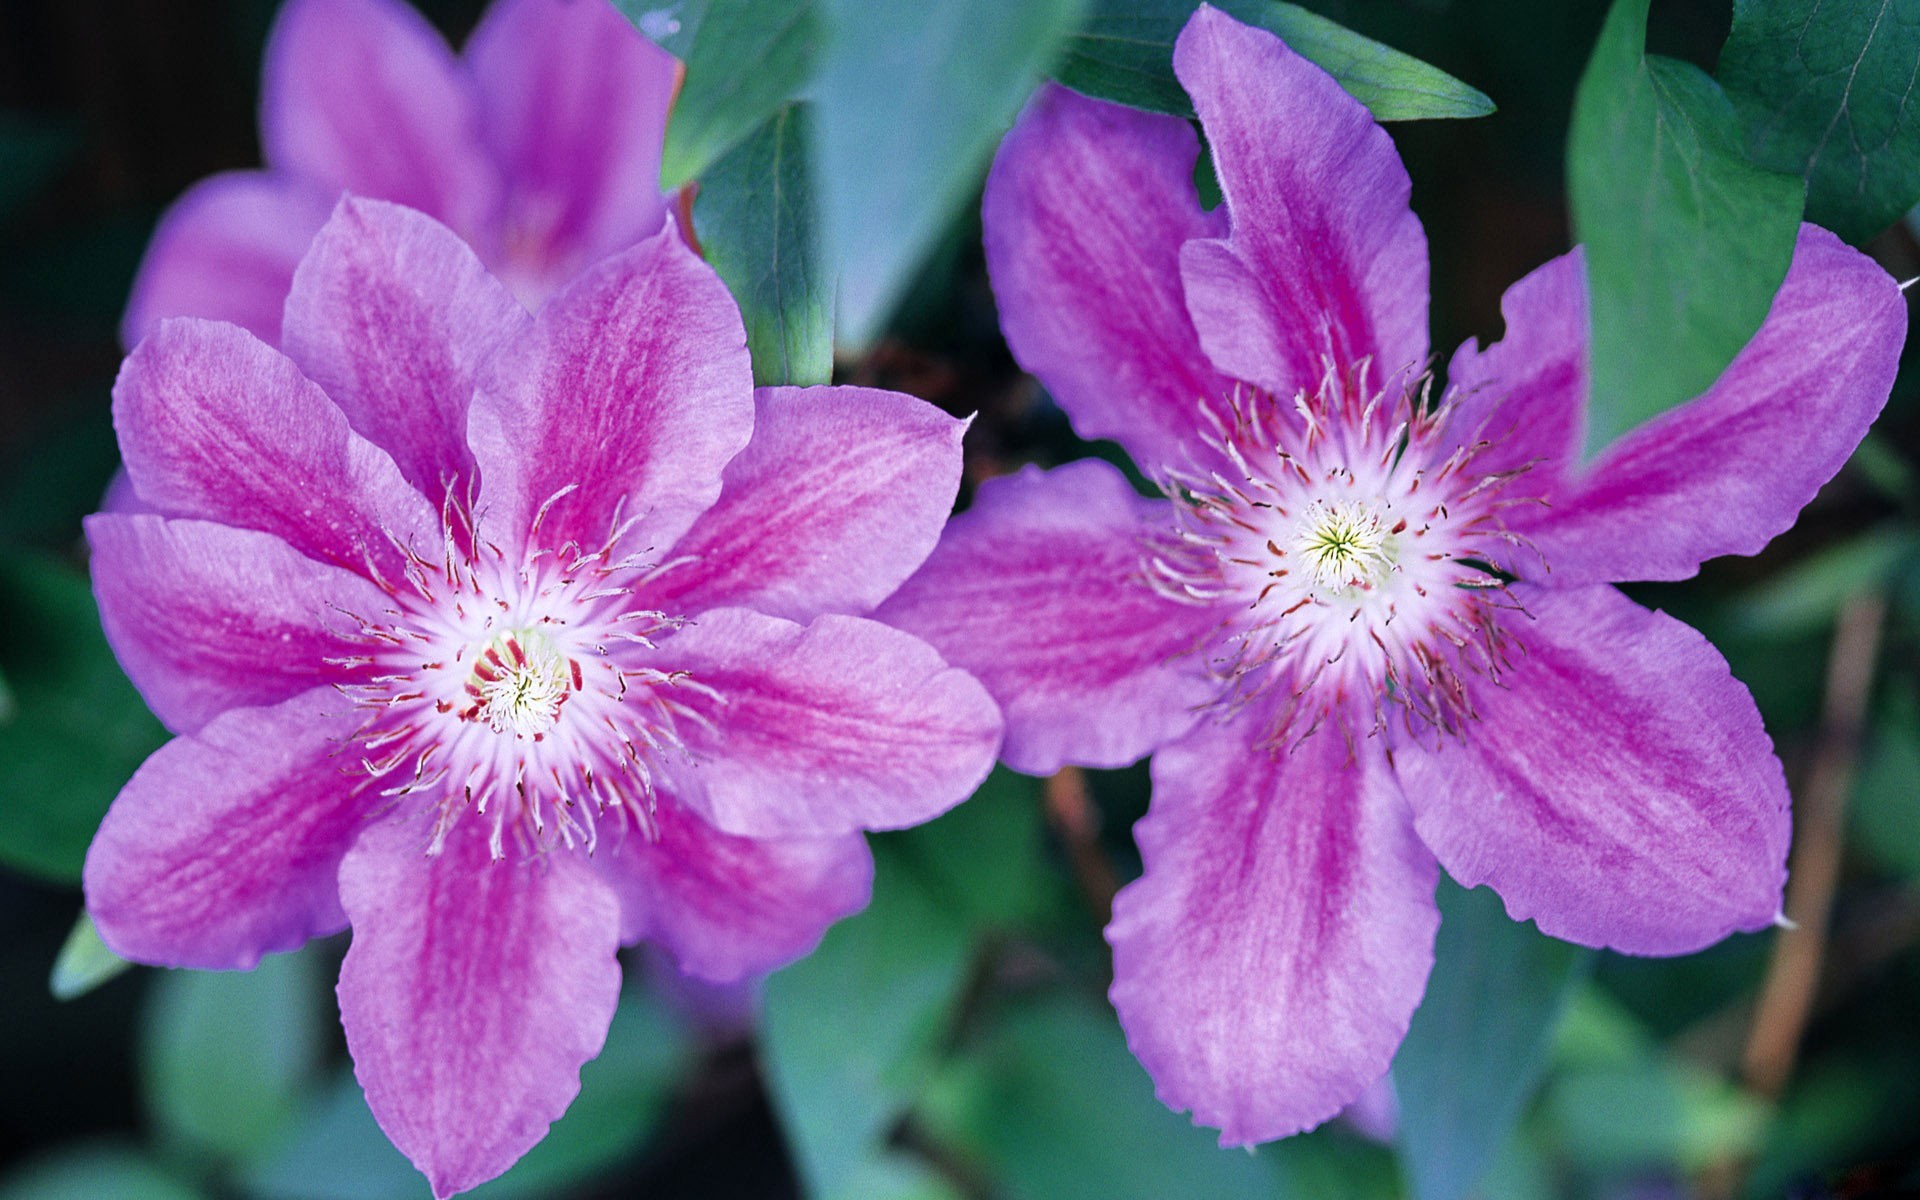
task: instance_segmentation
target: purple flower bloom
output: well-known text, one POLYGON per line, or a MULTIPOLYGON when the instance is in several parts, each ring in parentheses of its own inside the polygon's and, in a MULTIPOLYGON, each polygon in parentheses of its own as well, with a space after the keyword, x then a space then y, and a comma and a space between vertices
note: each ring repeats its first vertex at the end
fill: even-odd
POLYGON ((496 0, 457 59, 424 18, 398 0, 287 0, 266 48, 260 134, 268 169, 222 173, 196 184, 164 217, 138 274, 122 330, 126 345, 134 345, 165 316, 195 316, 232 321, 271 343, 280 335, 281 311, 296 266, 343 192, 402 203, 429 214, 462 235, 522 300, 533 306, 583 268, 658 231, 668 206, 658 184, 661 144, 678 73, 676 60, 638 34, 606 0, 496 0))
POLYGON ((984 206, 988 257, 1009 343, 1089 438, 1116 438, 1170 498, 1146 500, 1098 460, 991 482, 880 616, 926 638, 984 681, 1009 716, 1005 760, 1026 772, 1122 764, 1154 751, 1152 809, 1136 830, 1146 870, 1115 903, 1113 1003, 1162 1099, 1242 1144, 1280 1137, 1324 1121, 1386 1071, 1431 968, 1436 860, 1464 885, 1492 884, 1513 914, 1561 938, 1643 954, 1683 953, 1776 918, 1790 829, 1784 777, 1750 696, 1700 634, 1621 595, 1611 581, 1686 578, 1712 555, 1754 553, 1785 528, 1854 448, 1889 394, 1906 319, 1897 287, 1869 260, 1809 225, 1765 325, 1710 391, 1580 463, 1588 375, 1585 280, 1578 251, 1544 265, 1508 292, 1504 341, 1456 353, 1445 398, 1425 394, 1427 248, 1390 138, 1333 80, 1273 38, 1202 6, 1179 38, 1174 65, 1204 125, 1225 204, 1203 211, 1191 180, 1198 144, 1188 124, 1048 89, 1032 104, 998 154, 984 206))
POLYGON ((125 957, 180 966, 238 968, 351 924, 354 932, 338 989, 347 1040, 373 1113, 443 1197, 497 1175, 538 1139, 576 1092, 578 1066, 600 1048, 619 990, 618 946, 648 938, 691 974, 722 982, 788 962, 868 898, 872 864, 859 830, 913 825, 963 799, 992 766, 1001 720, 984 689, 921 641, 865 618, 932 550, 959 483, 961 423, 908 396, 859 388, 753 389, 741 320, 720 280, 668 228, 590 269, 531 316, 452 232, 410 209, 349 197, 318 236, 291 284, 282 354, 233 324, 166 320, 129 356, 114 392, 114 417, 138 510, 89 518, 96 591, 109 641, 157 714, 179 735, 143 766, 110 809, 85 863, 87 903, 106 943, 125 957))

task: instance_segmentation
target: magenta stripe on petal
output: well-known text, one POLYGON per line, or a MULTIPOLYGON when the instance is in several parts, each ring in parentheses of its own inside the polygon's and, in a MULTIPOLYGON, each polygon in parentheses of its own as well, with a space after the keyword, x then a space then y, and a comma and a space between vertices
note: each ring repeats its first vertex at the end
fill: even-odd
POLYGON ((1897 370, 1907 324, 1906 303, 1893 279, 1870 259, 1817 226, 1803 225, 1791 268, 1760 330, 1706 394, 1639 427, 1606 449, 1587 474, 1555 493, 1552 509, 1517 511, 1513 524, 1535 541, 1550 571, 1542 580, 1563 587, 1589 582, 1687 578, 1707 559, 1726 554, 1754 554, 1794 523, 1800 511, 1849 458, 1886 401, 1897 370))
POLYGON ((712 698, 691 694, 683 700, 711 721, 714 730, 685 729, 693 762, 673 772, 688 804, 722 831, 744 836, 826 836, 858 830, 900 828, 930 820, 967 797, 989 772, 999 745, 1002 719, 993 701, 971 676, 949 666, 929 645, 899 630, 862 618, 826 614, 805 626, 742 608, 709 610, 662 643, 651 664, 664 671, 682 671, 712 698))
POLYGON ((1174 69, 1193 101, 1209 143, 1232 227, 1226 241, 1188 243, 1181 259, 1189 306, 1207 354, 1221 370, 1283 396, 1317 386, 1329 364, 1343 374, 1370 357, 1375 385, 1426 365, 1428 268, 1425 235, 1407 204, 1412 186, 1389 136, 1325 71, 1295 54, 1276 37, 1203 4, 1175 43, 1174 69))
POLYGON ((648 602, 671 612, 693 613, 721 605, 741 605, 802 622, 825 612, 864 614, 891 594, 930 554, 953 506, 961 473, 961 438, 967 424, 914 397, 864 387, 767 388, 757 392, 753 439, 726 467, 721 497, 674 547, 675 566, 647 594, 648 602))
POLYGON ((1331 725, 1278 755, 1254 744, 1265 730, 1259 718, 1246 716, 1226 724, 1211 720, 1154 756, 1152 808, 1134 830, 1144 862, 1143 876, 1119 892, 1107 936, 1115 951, 1112 998, 1132 1050, 1153 1078, 1161 1101, 1221 1131, 1222 1145, 1252 1144, 1294 1134, 1333 1117, 1385 1074, 1423 992, 1439 917, 1432 897, 1438 874, 1432 857, 1413 835, 1404 801, 1371 739, 1351 745, 1331 725))
POLYGON ((93 584, 105 633, 120 664, 156 714, 173 731, 191 733, 227 709, 278 703, 343 675, 326 660, 361 652, 346 635, 357 632, 344 612, 379 613, 391 602, 378 588, 354 574, 304 557, 271 535, 195 520, 169 520, 149 515, 96 514, 86 521, 93 584))
POLYGON ((1192 178, 1199 144, 1188 122, 1088 99, 1051 84, 1036 96, 1000 148, 987 184, 984 205, 986 255, 1007 341, 1021 365, 1042 380, 1085 438, 1118 440, 1144 469, 1188 466, 1203 405, 1223 398, 1231 387, 1209 365, 1188 316, 1179 273, 1179 248, 1187 239, 1223 234, 1225 214, 1202 211, 1192 178))
POLYGON ((577 1095, 579 1068, 601 1050, 619 996, 618 901, 590 864, 570 853, 490 861, 482 822, 461 822, 438 856, 426 857, 427 829, 412 821, 393 821, 369 830, 341 864, 340 895, 354 930, 338 987, 342 1021, 356 1073, 374 1115, 393 1143, 426 1175, 437 1199, 462 1192, 502 1173, 540 1140, 577 1095))
POLYGON ((83 874, 88 910, 108 946, 123 957, 158 964, 216 969, 251 968, 264 953, 290 950, 346 925, 335 885, 338 866, 352 839, 363 830, 370 805, 354 795, 335 758, 358 722, 332 688, 316 688, 274 707, 235 709, 217 717, 197 734, 174 739, 147 760, 114 802, 89 850, 83 874))
POLYGON ((1461 884, 1491 884, 1516 919, 1535 919, 1544 932, 1567 940, 1642 954, 1686 954, 1737 931, 1764 928, 1779 913, 1790 831, 1789 800, 1784 777, 1753 701, 1706 638, 1671 617, 1644 609, 1607 584, 1566 591, 1517 586, 1514 593, 1533 618, 1509 627, 1522 649, 1499 684, 1474 692, 1478 718, 1459 737, 1397 747, 1394 759, 1421 836, 1461 884))
POLYGON ((1082 460, 1045 473, 1034 467, 983 484, 970 510, 954 519, 925 567, 874 615, 926 640, 954 664, 974 674, 1003 707, 1008 721, 1004 759, 1017 770, 1046 775, 1068 763, 1112 768, 1133 762, 1192 726, 1195 708, 1219 690, 1207 677, 1201 641, 1221 620, 1212 610, 1165 599, 1148 587, 1144 570, 1148 536, 1171 529, 1169 504, 1138 496, 1115 468, 1098 460, 1082 460))

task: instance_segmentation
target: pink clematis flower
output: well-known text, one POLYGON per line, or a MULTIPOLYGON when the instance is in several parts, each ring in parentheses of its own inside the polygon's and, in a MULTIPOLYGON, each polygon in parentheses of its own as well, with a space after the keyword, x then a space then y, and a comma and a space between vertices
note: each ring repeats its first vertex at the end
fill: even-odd
POLYGON ((593 267, 531 316, 455 234, 411 209, 349 197, 318 236, 292 281, 281 353, 234 325, 189 318, 161 322, 123 366, 113 412, 138 511, 97 514, 86 523, 103 623, 123 666, 176 738, 143 765, 110 809, 84 865, 88 907, 109 947, 140 962, 234 969, 351 925, 338 993, 347 1042, 374 1115, 444 1197, 497 1175, 542 1136, 577 1091, 577 1068, 601 1046, 619 991, 618 946, 649 939, 689 973, 720 982, 771 969, 810 950, 828 924, 867 902, 872 864, 860 831, 923 822, 970 794, 996 756, 1001 718, 985 690, 918 639, 864 618, 932 550, 959 483, 961 423, 908 396, 859 388, 753 389, 742 324, 726 289, 671 228, 593 267))
POLYGON ((164 216, 139 271, 123 325, 124 344, 133 346, 167 316, 194 316, 231 321, 274 343, 295 268, 343 192, 402 203, 433 216, 463 236, 521 299, 532 307, 585 267, 658 231, 668 207, 657 183, 664 130, 679 71, 675 60, 643 37, 605 0, 495 0, 458 59, 424 18, 399 0, 287 0, 268 43, 263 74, 260 135, 268 169, 222 173, 196 184, 164 216))
POLYGON ((1437 863, 1464 885, 1489 884, 1549 935, 1643 955, 1684 953, 1777 918, 1790 828, 1784 777, 1750 696, 1700 634, 1621 595, 1611 581, 1686 578, 1708 557, 1758 552, 1841 466, 1887 398, 1906 322, 1900 293, 1885 272, 1820 228, 1804 227, 1790 272, 1761 331, 1707 393, 1580 462, 1588 379, 1586 285, 1578 251, 1543 265, 1508 292, 1504 341, 1457 352, 1442 399, 1427 394, 1426 246, 1391 139, 1332 79, 1272 37, 1202 6, 1180 36, 1174 62, 1211 145, 1225 203, 1203 211, 1192 181, 1198 141, 1188 124, 1049 89, 1033 102, 999 152, 984 204, 988 259, 1009 343, 1089 438, 1115 438, 1168 497, 1148 500, 1098 460, 991 481, 879 616, 924 637, 987 684, 1009 718, 1005 761, 1026 772, 1123 764, 1153 752, 1152 810, 1136 829, 1145 873, 1118 896, 1112 923, 1115 1009, 1162 1099, 1241 1145, 1281 1137, 1325 1121, 1388 1070, 1431 967, 1437 863))

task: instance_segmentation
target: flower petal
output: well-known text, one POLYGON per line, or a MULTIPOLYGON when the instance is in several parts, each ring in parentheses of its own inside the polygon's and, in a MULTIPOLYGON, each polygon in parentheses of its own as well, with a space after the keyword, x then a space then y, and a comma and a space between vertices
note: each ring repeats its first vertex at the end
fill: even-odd
POLYGON ((331 688, 316 688, 273 707, 234 709, 216 717, 195 735, 176 738, 151 756, 117 797, 89 848, 83 873, 88 909, 108 946, 124 958, 165 965, 217 969, 251 968, 263 954, 290 950, 345 926, 336 888, 337 867, 349 844, 365 827, 367 807, 338 767, 338 740, 351 734, 359 721, 331 688))
POLYGON ((622 901, 623 943, 647 939, 665 947, 681 971, 707 981, 730 982, 785 965, 811 951, 830 924, 865 907, 870 894, 873 866, 863 835, 855 833, 823 838, 742 838, 722 833, 669 796, 662 797, 653 814, 659 833, 655 841, 634 833, 596 860, 622 901))
POLYGON ((268 343, 279 343, 284 302, 296 267, 328 215, 333 200, 324 190, 297 179, 265 172, 227 172, 202 180, 176 201, 163 216, 141 262, 121 329, 123 344, 134 347, 164 318, 190 316, 236 323, 268 343))
POLYGON ((285 308, 284 351, 341 409, 358 432, 390 453, 408 479, 436 506, 473 471, 465 438, 467 412, 479 366, 492 350, 524 333, 532 318, 458 236, 428 216, 397 205, 348 196, 342 199, 295 275, 285 308))
POLYGON ((1212 611, 1164 599, 1146 585, 1141 568, 1148 533, 1169 523, 1168 504, 1138 496, 1116 469, 1098 460, 1081 460, 1046 473, 1034 468, 983 483, 970 509, 954 519, 928 562, 874 616, 926 640, 953 664, 974 674, 1002 706, 1008 723, 1003 759, 1016 770, 1046 775, 1069 763, 1111 768, 1132 762, 1191 727, 1194 709, 1215 693, 1198 654, 1187 653, 1219 620, 1212 611))
POLYGON ((1279 756, 1255 747, 1260 721, 1244 718, 1204 724, 1154 757, 1151 811, 1135 827, 1145 873, 1118 894, 1107 936, 1115 951, 1112 998, 1132 1050, 1154 1079, 1162 1102, 1220 1130, 1222 1145, 1257 1143, 1310 1128, 1334 1116, 1385 1074, 1424 990, 1439 916, 1432 897, 1438 875, 1432 857, 1414 838, 1404 803, 1372 740, 1353 748, 1330 727, 1279 756))
POLYGON ((601 547, 620 518, 640 517, 628 544, 663 554, 719 496, 723 468, 748 441, 753 420, 752 379, 743 323, 720 278, 688 248, 671 222, 659 235, 590 269, 541 308, 531 332, 490 360, 470 411, 469 440, 482 472, 482 528, 495 544, 517 550, 541 507, 553 501, 542 522, 543 544, 601 547))
POLYGON ((355 931, 341 971, 338 994, 347 1043, 369 1106, 387 1136, 427 1176, 436 1197, 447 1197, 499 1175, 542 1138, 579 1092, 578 1068, 601 1050, 616 1005, 620 982, 617 899, 591 866, 570 853, 490 862, 482 821, 458 823, 440 855, 428 858, 426 828, 395 820, 369 830, 349 853, 340 871, 340 895, 355 931))
POLYGON ((357 653, 343 612, 378 614, 390 603, 385 594, 361 577, 304 557, 273 536, 203 521, 171 520, 149 515, 96 514, 86 520, 93 583, 106 636, 119 662, 158 717, 173 731, 191 733, 227 709, 280 703, 342 674, 325 660, 357 653))
POLYGON ((1535 620, 1510 630, 1525 649, 1495 687, 1482 687, 1473 695, 1479 716, 1460 739, 1396 748, 1395 762, 1421 836, 1460 884, 1494 886, 1516 919, 1535 919, 1544 933, 1572 941, 1642 954, 1684 954, 1736 931, 1763 928, 1780 912, 1790 821, 1785 780, 1752 699, 1705 637, 1664 614, 1645 610, 1608 585, 1552 591, 1520 585, 1514 590, 1535 620))
POLYGON ((495 0, 466 45, 464 55, 478 91, 486 142, 504 177, 503 232, 498 260, 510 279, 529 275, 534 285, 521 294, 542 296, 590 263, 658 232, 667 209, 659 187, 660 159, 668 110, 676 89, 678 63, 637 31, 610 3, 573 0, 495 0))
POLYGON ((277 18, 266 51, 261 103, 261 136, 266 161, 276 170, 307 179, 322 189, 329 204, 343 191, 390 200, 426 212, 468 236, 478 232, 497 201, 498 177, 481 144, 477 101, 469 80, 439 34, 410 6, 397 0, 289 0, 277 18))
POLYGON ((1556 586, 1616 580, 1669 580, 1690 577, 1706 559, 1726 554, 1752 555, 1795 522, 1800 511, 1847 460, 1888 398, 1905 338, 1907 307, 1896 283, 1873 261, 1818 226, 1803 225, 1791 268, 1760 330, 1706 394, 1627 433, 1604 452, 1586 475, 1555 494, 1552 509, 1523 515, 1517 523, 1540 549, 1556 586))
POLYGON ((1488 475, 1523 469, 1530 471, 1522 487, 1528 493, 1543 491, 1563 475, 1578 468, 1584 444, 1589 383, 1588 304, 1583 254, 1577 249, 1541 265, 1511 286, 1501 300, 1505 329, 1502 339, 1482 349, 1473 338, 1458 347, 1448 368, 1448 390, 1456 399, 1447 430, 1460 445, 1486 444, 1471 462, 1476 473, 1488 475))
POLYGON ((1329 365, 1344 375, 1370 356, 1375 386, 1425 368, 1428 268, 1425 235, 1409 207, 1410 181, 1388 134, 1324 70, 1293 53, 1276 37, 1203 5, 1186 24, 1175 46, 1174 70, 1193 100, 1213 156, 1232 230, 1224 241, 1188 243, 1180 258, 1189 306, 1207 354, 1220 370, 1283 396, 1318 386, 1329 365))
POLYGON ((1044 383, 1084 437, 1117 439, 1147 471, 1162 465, 1185 466, 1199 448, 1195 435, 1201 405, 1231 391, 1207 361, 1188 315, 1179 274, 1179 247, 1189 239, 1219 235, 1225 228, 1224 214, 1202 211, 1192 178, 1199 144, 1188 122, 1088 99, 1051 84, 1038 94, 1001 145, 987 184, 984 203, 985 248, 1003 328, 1017 360, 1044 383))
POLYGON ((302 375, 286 357, 237 327, 191 318, 162 322, 126 359, 113 390, 113 418, 126 468, 138 497, 166 516, 201 518, 275 535, 303 554, 366 574, 372 561, 390 579, 399 579, 403 558, 388 536, 438 549, 441 524, 434 510, 405 480, 389 455, 352 431, 344 415, 316 385, 302 375))
POLYGON ((998 748, 1002 720, 990 697, 971 676, 948 666, 930 646, 904 633, 866 619, 828 614, 805 626, 741 608, 711 610, 660 644, 653 666, 685 673, 719 698, 710 702, 690 692, 685 699, 714 725, 714 732, 682 729, 694 757, 690 766, 673 771, 684 801, 723 832, 750 837, 821 836, 908 826, 930 819, 966 798, 988 773, 998 748))
POLYGON ((803 622, 824 612, 866 614, 895 590, 931 553, 955 501, 961 472, 961 436, 968 425, 913 397, 864 387, 764 388, 755 394, 756 414, 751 442, 726 466, 720 498, 674 547, 674 559, 687 560, 664 575, 647 593, 648 604, 676 613, 694 613, 720 605, 745 605, 769 614, 803 622))

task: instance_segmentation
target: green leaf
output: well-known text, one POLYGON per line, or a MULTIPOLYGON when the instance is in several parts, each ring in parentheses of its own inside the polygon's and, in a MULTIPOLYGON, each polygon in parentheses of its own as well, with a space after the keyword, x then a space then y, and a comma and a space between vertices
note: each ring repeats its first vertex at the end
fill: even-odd
POLYGON ((972 797, 931 823, 882 837, 890 849, 909 859, 927 886, 942 903, 988 927, 1014 926, 1032 919, 1055 897, 1060 874, 1045 858, 1046 841, 1040 781, 998 766, 972 797))
POLYGON ((1399 1143, 1413 1196, 1420 1200, 1459 1200, 1473 1193, 1511 1137, 1546 1064, 1558 1025, 1574 992, 1592 965, 1592 954, 1509 918, 1498 896, 1489 889, 1465 890, 1443 881, 1438 898, 1443 917, 1435 949, 1436 961, 1425 996, 1393 1064, 1393 1078, 1400 1104, 1399 1143))
POLYGON ((1829 629, 1842 605, 1865 590, 1877 587, 1913 561, 1920 539, 1911 529, 1896 526, 1875 530, 1823 547, 1744 594, 1735 607, 1731 623, 1738 632, 1783 637, 1829 629))
POLYGON ((878 846, 873 899, 866 912, 833 927, 813 954, 773 975, 765 986, 760 1046, 770 1090, 810 1194, 829 1198, 852 1186, 891 1126, 906 1110, 933 1070, 938 1042, 946 1030, 967 977, 972 947, 963 916, 939 899, 907 862, 878 846))
POLYGON ((898 1153, 883 1153, 863 1162, 836 1193, 822 1195, 818 1200, 963 1200, 964 1194, 958 1187, 921 1162, 898 1153))
MULTIPOLYGON (((1481 117, 1494 111, 1494 104, 1486 95, 1424 62, 1352 32, 1326 18, 1280 0, 1216 0, 1214 5, 1241 21, 1276 33, 1296 52, 1326 70, 1380 121, 1481 117)), ((1199 0, 1094 0, 1092 14, 1071 39, 1055 78, 1085 94, 1152 111, 1192 118, 1195 111, 1173 73, 1172 54, 1177 37, 1199 0)))
POLYGON ((1802 186, 1800 179, 1763 170, 1746 161, 1734 109, 1712 80, 1688 64, 1644 54, 1648 0, 1616 0, 1577 92, 1568 149, 1568 179, 1576 240, 1584 244, 1591 297, 1592 446, 1601 446, 1637 423, 1705 391, 1759 327, 1790 263, 1800 217, 1802 186))
POLYGON ((1576 1164, 1594 1171, 1623 1171, 1666 1167, 1691 1172, 1718 1161, 1741 1158, 1758 1148, 1769 1116, 1766 1106, 1738 1088, 1698 1068, 1677 1061, 1648 1057, 1621 1064, 1570 1069, 1556 1075, 1546 1090, 1546 1112, 1560 1133, 1561 1144, 1576 1164))
POLYGON ((1258 1156, 1219 1149, 1212 1134, 1157 1101, 1150 1079, 1129 1052, 1111 1010, 1097 998, 1055 993, 1000 1011, 982 1039, 940 1081, 921 1110, 920 1121, 938 1140, 955 1145, 988 1167, 1000 1193, 1014 1200, 1048 1200, 1068 1196, 1099 1197, 1103 1200, 1165 1200, 1169 1197, 1284 1196, 1265 1150, 1258 1156))
POLYGON ((120 670, 101 632, 93 599, 85 580, 50 557, 16 552, 0 556, 0 664, 12 689, 15 707, 10 720, 0 723, 0 760, 8 767, 0 788, 8 818, 0 824, 0 861, 55 881, 77 882, 87 845, 112 799, 142 761, 165 740, 165 734, 120 670))
POLYGON ((694 179, 796 95, 812 73, 820 42, 820 22, 815 0, 707 0, 684 17, 660 19, 631 1, 623 6, 643 31, 678 21, 667 45, 685 61, 685 77, 671 112, 662 153, 661 183, 668 190, 694 179))
POLYGON ((732 291, 745 323, 756 385, 823 385, 831 380, 833 345, 833 286, 823 259, 811 159, 810 110, 806 104, 789 104, 776 111, 761 127, 710 167, 702 180, 693 209, 695 229, 704 255, 732 291))
POLYGON ((839 270, 840 332, 846 344, 863 348, 879 334, 913 273, 959 207, 974 194, 989 155, 1081 16, 1083 0, 822 0, 831 34, 814 92, 819 110, 821 180, 829 251, 839 270))
POLYGON ((614 7, 624 14, 641 33, 683 62, 688 58, 712 0, 612 0, 614 7))
POLYGON ((90 916, 83 910, 58 954, 51 973, 48 987, 55 998, 64 1001, 78 998, 125 972, 134 965, 112 953, 101 940, 90 916))
POLYGON ((103 1141, 66 1147, 17 1168, 0 1181, 0 1200, 201 1200, 201 1193, 167 1173, 161 1166, 133 1147, 103 1141))
POLYGON ((284 1135, 250 1158, 238 1179, 246 1195, 263 1200, 354 1200, 375 1196, 419 1196, 427 1193, 421 1176, 379 1129, 350 1070, 344 1070, 317 1095, 310 1097, 284 1135))
POLYGON ((1920 880, 1920 795, 1914 783, 1920 779, 1920 702, 1910 684, 1903 681, 1890 689, 1886 704, 1876 718, 1848 813, 1851 844, 1887 871, 1920 880))
POLYGON ((200 1153, 240 1160, 272 1141, 291 1118, 301 1094, 317 1070, 323 1049, 322 987, 314 950, 299 953, 267 956, 254 970, 229 972, 169 971, 161 975, 150 995, 141 1044, 144 1091, 149 1108, 162 1130, 200 1153))
POLYGON ((1807 179, 1807 217, 1858 243, 1887 227, 1920 198, 1920 0, 1736 0, 1732 29, 1719 60, 1718 75, 1747 126, 1747 144, 1755 162, 1807 179))

